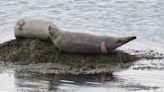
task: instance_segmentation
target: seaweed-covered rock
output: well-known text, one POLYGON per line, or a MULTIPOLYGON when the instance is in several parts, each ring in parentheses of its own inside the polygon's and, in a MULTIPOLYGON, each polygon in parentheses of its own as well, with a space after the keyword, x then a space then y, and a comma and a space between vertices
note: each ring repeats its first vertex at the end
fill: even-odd
MULTIPOLYGON (((127 65, 131 62, 133 62, 137 60, 139 58, 133 55, 130 55, 127 53, 120 51, 116 51, 111 53, 107 55, 82 55, 78 54, 62 53, 57 50, 51 42, 48 42, 42 41, 38 39, 17 39, 2 43, 4 44, 0 44, 0 59, 4 61, 9 61, 13 63, 18 64, 29 65, 33 64, 35 65, 30 68, 34 70, 39 71, 36 65, 38 63, 50 63, 54 65, 50 65, 49 69, 46 71, 51 70, 51 73, 62 74, 92 74, 99 73, 103 72, 108 73, 127 67, 126 65, 127 65)), ((39 69, 44 69, 44 66, 40 66, 41 68, 39 69)))

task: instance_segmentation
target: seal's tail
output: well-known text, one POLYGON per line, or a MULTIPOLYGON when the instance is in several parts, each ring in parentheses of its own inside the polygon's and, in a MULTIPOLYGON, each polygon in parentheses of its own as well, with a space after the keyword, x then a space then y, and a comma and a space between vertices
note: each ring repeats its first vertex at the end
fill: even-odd
POLYGON ((128 42, 137 38, 136 36, 131 36, 133 37, 128 37, 127 39, 127 43, 128 42))

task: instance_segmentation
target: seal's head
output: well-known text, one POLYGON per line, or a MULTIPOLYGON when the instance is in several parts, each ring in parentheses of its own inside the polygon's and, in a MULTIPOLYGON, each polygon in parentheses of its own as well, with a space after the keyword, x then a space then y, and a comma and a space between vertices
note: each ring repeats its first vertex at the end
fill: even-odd
POLYGON ((24 24, 25 26, 25 20, 24 19, 20 19, 17 23, 16 21, 16 24, 14 28, 14 33, 16 38, 19 37, 21 37, 23 30, 22 31, 24 24))
POLYGON ((59 34, 59 30, 60 31, 58 27, 54 25, 52 26, 48 26, 48 30, 50 35, 50 37, 57 38, 59 34))
POLYGON ((52 37, 56 39, 58 35, 57 36, 58 29, 54 27, 50 26, 48 26, 48 29, 51 39, 52 37))

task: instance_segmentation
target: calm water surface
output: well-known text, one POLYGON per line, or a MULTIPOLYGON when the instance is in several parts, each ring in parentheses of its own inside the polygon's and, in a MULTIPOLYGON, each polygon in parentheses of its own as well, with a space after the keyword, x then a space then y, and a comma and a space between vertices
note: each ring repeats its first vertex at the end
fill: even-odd
MULTIPOLYGON (((133 50, 138 50, 142 51, 141 53, 149 52, 151 50, 160 54, 164 54, 164 0, 0 0, 0 39, 0 43, 11 39, 15 39, 13 29, 15 22, 21 18, 27 17, 28 18, 34 18, 52 21, 54 23, 60 27, 69 31, 74 31, 90 33, 105 35, 118 36, 123 36, 136 35, 137 39, 119 48, 130 53, 133 53, 133 50)), ((37 91, 44 91, 73 92, 92 92, 90 91, 99 92, 125 92, 129 91, 142 92, 164 92, 164 59, 155 59, 153 60, 144 60, 136 61, 131 67, 126 70, 118 72, 115 72, 113 77, 111 81, 102 82, 94 78, 87 78, 82 76, 62 75, 40 75, 24 73, 14 72, 17 70, 8 64, 0 63, 0 92, 8 92, 37 91)))

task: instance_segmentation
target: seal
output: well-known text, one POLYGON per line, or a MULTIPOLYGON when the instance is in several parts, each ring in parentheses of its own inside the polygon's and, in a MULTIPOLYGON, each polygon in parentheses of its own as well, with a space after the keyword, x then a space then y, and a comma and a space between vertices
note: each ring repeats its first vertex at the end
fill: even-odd
POLYGON ((16 38, 36 38, 44 40, 46 40, 50 38, 48 28, 48 26, 55 26, 54 24, 48 21, 33 19, 28 19, 22 18, 24 19, 20 19, 19 22, 18 20, 15 26, 14 33, 16 38))
POLYGON ((74 53, 79 54, 107 54, 111 52, 117 48, 130 41, 136 39, 136 36, 126 37, 118 37, 104 36, 100 36, 84 33, 71 32, 60 30, 59 28, 55 27, 49 26, 48 31, 49 29, 50 36, 54 45, 62 52, 74 53))

